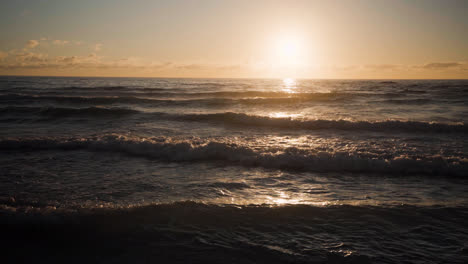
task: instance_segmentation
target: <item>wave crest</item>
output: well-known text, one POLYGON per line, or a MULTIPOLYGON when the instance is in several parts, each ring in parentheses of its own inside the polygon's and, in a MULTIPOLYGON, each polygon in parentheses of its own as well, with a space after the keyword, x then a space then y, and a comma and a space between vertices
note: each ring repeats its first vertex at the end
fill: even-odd
POLYGON ((13 139, 0 141, 0 150, 9 151, 24 150, 28 151, 47 150, 81 150, 114 152, 134 156, 173 162, 222 162, 232 165, 248 166, 292 170, 318 172, 342 172, 365 173, 400 174, 415 174, 436 175, 463 176, 468 173, 468 163, 466 159, 452 158, 448 160, 441 157, 430 156, 418 159, 407 156, 388 158, 378 156, 372 157, 365 157, 359 154, 343 152, 317 152, 313 150, 305 150, 292 147, 280 151, 272 152, 255 150, 246 146, 212 141, 204 143, 193 141, 175 141, 168 138, 147 138, 141 139, 129 138, 122 136, 111 135, 97 138, 74 138, 62 140, 58 139, 13 139))
POLYGON ((66 95, 38 95, 16 94, 10 94, 0 95, 0 101, 7 102, 23 103, 38 102, 50 102, 80 104, 114 104, 118 103, 127 104, 139 104, 177 106, 203 105, 208 106, 223 106, 227 104, 266 105, 289 104, 293 104, 318 101, 322 102, 331 101, 335 101, 347 98, 350 95, 334 93, 316 93, 298 94, 276 93, 235 93, 235 95, 230 95, 230 93, 221 92, 219 93, 168 94, 154 98, 155 94, 130 94, 118 96, 112 95, 95 96, 95 95, 80 96, 66 95), (177 98, 184 94, 186 98, 177 98))
POLYGON ((310 130, 327 129, 350 130, 364 130, 388 132, 393 131, 416 132, 437 132, 446 133, 451 132, 468 133, 468 127, 464 124, 455 124, 433 123, 414 121, 402 121, 392 120, 371 122, 367 121, 326 120, 306 120, 287 118, 275 118, 264 116, 249 115, 241 113, 225 112, 226 113, 204 114, 192 114, 172 116, 172 119, 178 119, 188 121, 204 121, 217 122, 225 124, 239 125, 253 127, 268 127, 288 129, 305 129, 310 130))
POLYGON ((174 114, 159 112, 145 112, 128 108, 114 107, 110 108, 98 107, 76 108, 52 107, 34 107, 11 106, 0 108, 0 114, 15 115, 36 115, 59 119, 59 118, 78 117, 95 118, 110 117, 108 118, 122 117, 127 115, 138 114, 142 117, 150 120, 155 118, 173 121, 208 122, 220 125, 243 126, 251 128, 260 128, 264 127, 280 129, 292 129, 319 130, 330 129, 335 130, 358 131, 365 130, 369 131, 390 132, 394 131, 428 133, 468 133, 468 127, 462 123, 453 124, 441 123, 433 123, 417 121, 400 121, 396 120, 376 121, 374 122, 366 121, 329 120, 319 119, 313 120, 303 119, 281 118, 230 112, 207 114, 174 114))
POLYGON ((85 116, 90 117, 94 116, 98 117, 107 116, 121 116, 140 113, 139 111, 125 108, 108 108, 98 107, 76 108, 52 107, 32 107, 12 106, 0 108, 0 114, 26 114, 44 116, 54 118, 59 118, 74 117, 85 116))

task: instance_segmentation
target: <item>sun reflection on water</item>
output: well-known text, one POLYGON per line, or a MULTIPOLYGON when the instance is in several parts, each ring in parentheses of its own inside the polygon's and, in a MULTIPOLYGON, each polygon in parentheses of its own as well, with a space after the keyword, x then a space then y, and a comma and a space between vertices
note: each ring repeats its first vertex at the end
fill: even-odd
POLYGON ((274 118, 296 118, 302 115, 298 114, 293 114, 285 112, 273 112, 275 113, 271 113, 270 112, 269 117, 274 118))
POLYGON ((297 93, 296 88, 297 88, 297 84, 296 80, 295 80, 291 78, 287 78, 283 79, 283 85, 282 91, 288 93, 297 93))

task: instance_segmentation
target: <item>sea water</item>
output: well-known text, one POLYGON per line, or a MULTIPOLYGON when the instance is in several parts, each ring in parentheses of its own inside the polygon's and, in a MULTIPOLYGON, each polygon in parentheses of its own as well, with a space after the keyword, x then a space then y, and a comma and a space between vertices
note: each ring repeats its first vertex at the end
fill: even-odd
POLYGON ((0 77, 0 221, 3 230, 2 245, 11 252, 2 257, 11 261, 86 262, 275 263, 466 263, 468 258, 468 80, 346 80, 94 78, 16 77, 0 77))

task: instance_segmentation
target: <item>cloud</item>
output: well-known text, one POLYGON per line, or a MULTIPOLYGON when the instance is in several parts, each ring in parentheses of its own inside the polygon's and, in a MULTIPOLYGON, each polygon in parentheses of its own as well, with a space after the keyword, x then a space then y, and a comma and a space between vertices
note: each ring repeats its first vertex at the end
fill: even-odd
POLYGON ((335 71, 392 71, 404 69, 407 66, 396 64, 368 64, 364 65, 338 65, 326 66, 322 66, 319 68, 335 71))
POLYGON ((67 44, 70 42, 67 40, 54 40, 53 43, 55 45, 62 46, 67 44))
MULTIPOLYGON (((0 71, 9 74, 17 72, 47 72, 51 74, 59 73, 82 74, 86 72, 101 73, 145 75, 152 76, 180 76, 184 77, 199 76, 234 76, 238 77, 260 75, 274 76, 275 72, 270 70, 269 65, 247 61, 242 63, 224 64, 207 63, 206 61, 190 62, 151 62, 148 58, 136 57, 115 58, 99 56, 99 51, 104 47, 102 43, 91 44, 88 41, 83 49, 76 49, 79 53, 66 53, 67 56, 56 56, 48 55, 46 50, 54 45, 69 47, 73 45, 78 45, 85 42, 70 40, 55 40, 48 38, 43 38, 36 40, 29 40, 24 48, 19 48, 5 52, 0 52, 0 71), (33 49, 39 45, 41 49, 33 49), (80 53, 87 49, 88 53, 80 53), (44 53, 33 52, 39 50, 44 53)), ((304 72, 303 76, 309 76, 310 72, 332 77, 337 76, 345 76, 352 77, 367 76, 373 78, 407 76, 425 77, 444 76, 465 76, 468 69, 468 62, 430 62, 432 63, 410 65, 396 64, 334 65, 311 66, 300 70, 304 72)))
POLYGON ((332 70, 341 71, 352 71, 357 70, 361 67, 357 65, 334 65, 332 66, 326 66, 321 68, 323 68, 332 70))
POLYGON ((90 54, 86 56, 59 56, 50 58, 47 54, 28 52, 22 52, 14 54, 13 59, 5 62, 0 63, 0 69, 6 69, 10 70, 21 69, 54 69, 58 68, 62 69, 67 68, 97 68, 101 67, 107 63, 101 62, 101 58, 95 54, 90 54))
POLYGON ((96 51, 100 51, 102 48, 103 44, 102 43, 98 43, 94 45, 94 50, 96 51))
POLYGON ((15 54, 16 61, 17 61, 24 64, 25 63, 38 63, 38 62, 42 63, 47 61, 47 59, 48 55, 46 54, 37 53, 29 52, 21 52, 23 53, 19 53, 15 54))
POLYGON ((243 65, 238 64, 230 64, 226 65, 214 64, 199 64, 195 63, 191 64, 182 64, 168 63, 164 63, 166 64, 161 64, 159 65, 164 65, 165 68, 169 68, 186 71, 228 71, 226 72, 232 71, 241 70, 243 65))
POLYGON ((394 64, 372 64, 370 65, 364 65, 362 68, 370 70, 387 71, 398 70, 404 67, 402 65, 394 64))
POLYGON ((197 70, 201 69, 206 68, 206 66, 201 64, 183 64, 181 65, 174 65, 175 68, 182 70, 197 70))
POLYGON ((8 53, 6 52, 0 51, 0 61, 4 59, 8 56, 8 53))
POLYGON ((406 71, 422 71, 444 70, 459 71, 463 71, 468 70, 468 64, 461 62, 431 62, 433 63, 411 65, 395 64, 378 64, 356 65, 346 65, 327 67, 332 70, 343 71, 351 71, 355 72, 362 71, 376 71, 380 72, 385 71, 389 72, 406 71))
POLYGON ((434 63, 429 63, 421 66, 419 67, 423 69, 434 70, 446 69, 459 68, 465 68, 467 65, 463 63, 457 62, 432 62, 434 63))
POLYGON ((84 56, 59 56, 55 58, 52 62, 54 64, 58 64, 64 66, 85 66, 92 67, 101 64, 100 56, 99 58, 95 53, 84 56))
POLYGON ((37 40, 29 40, 28 42, 27 40, 26 47, 29 48, 34 48, 38 46, 39 45, 39 41, 37 40))
POLYGON ((129 57, 116 60, 103 60, 103 57, 93 53, 83 56, 74 55, 72 56, 62 56, 50 57, 46 54, 30 52, 18 52, 13 55, 12 59, 0 63, 0 70, 25 70, 30 69, 53 70, 76 70, 80 69, 97 70, 116 70, 120 69, 137 70, 144 72, 171 72, 175 71, 188 73, 207 72, 215 71, 222 72, 228 72, 241 69, 241 65, 202 64, 184 64, 169 62, 146 62, 143 58, 129 57))

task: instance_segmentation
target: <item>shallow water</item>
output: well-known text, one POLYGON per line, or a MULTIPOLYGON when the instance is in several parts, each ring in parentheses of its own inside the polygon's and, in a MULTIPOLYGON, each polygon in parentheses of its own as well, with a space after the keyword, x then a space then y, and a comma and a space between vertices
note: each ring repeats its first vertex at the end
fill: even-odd
POLYGON ((467 262, 468 228, 465 220, 468 212, 467 174, 468 170, 468 80, 399 80, 395 81, 176 79, 7 77, 0 77, 0 185, 1 219, 5 233, 2 244, 10 250, 6 260, 57 262, 171 262, 218 263, 222 261, 248 263, 270 262, 343 263, 462 263, 467 262), (23 250, 30 250, 36 257, 23 256, 23 250), (61 254, 48 254, 49 249, 61 249, 61 254))

